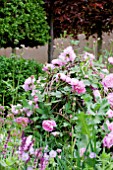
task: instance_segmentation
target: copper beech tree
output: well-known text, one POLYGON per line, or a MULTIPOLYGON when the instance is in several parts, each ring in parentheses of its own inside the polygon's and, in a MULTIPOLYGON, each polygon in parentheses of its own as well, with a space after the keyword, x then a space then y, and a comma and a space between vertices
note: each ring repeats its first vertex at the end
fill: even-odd
POLYGON ((72 34, 74 38, 77 38, 77 34, 82 33, 86 34, 86 39, 87 39, 92 35, 93 35, 97 34, 98 42, 97 53, 98 51, 98 57, 101 53, 102 41, 102 33, 105 32, 109 33, 112 31, 113 27, 113 0, 78 0, 80 1, 74 0, 69 0, 71 1, 65 0, 45 0, 45 9, 47 14, 48 22, 50 26, 50 32, 51 40, 50 40, 48 53, 50 57, 48 61, 50 61, 52 57, 53 50, 52 45, 53 47, 53 39, 61 36, 59 35, 65 31, 67 31, 67 34, 72 34))

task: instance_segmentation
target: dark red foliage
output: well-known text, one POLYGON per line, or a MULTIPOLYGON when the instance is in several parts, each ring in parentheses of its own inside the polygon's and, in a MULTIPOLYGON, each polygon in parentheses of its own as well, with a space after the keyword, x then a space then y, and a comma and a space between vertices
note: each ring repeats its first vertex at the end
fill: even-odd
POLYGON ((103 32, 111 32, 113 28, 113 0, 45 0, 45 8, 47 13, 48 19, 49 21, 49 15, 50 13, 53 14, 54 22, 54 37, 59 37, 61 33, 62 33, 66 30, 68 34, 73 34, 74 37, 76 37, 78 33, 85 33, 87 38, 91 35, 97 33, 97 35, 100 29, 103 32))

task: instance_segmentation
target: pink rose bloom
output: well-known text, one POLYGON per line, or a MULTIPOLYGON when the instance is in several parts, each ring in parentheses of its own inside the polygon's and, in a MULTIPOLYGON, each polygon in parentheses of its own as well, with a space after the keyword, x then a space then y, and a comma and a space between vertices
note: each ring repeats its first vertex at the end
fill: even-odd
POLYGON ((33 75, 32 76, 25 80, 24 85, 22 86, 25 91, 27 91, 35 89, 35 84, 34 86, 35 79, 33 75))
POLYGON ((58 73, 56 76, 56 81, 58 82, 59 79, 63 81, 65 81, 67 77, 64 73, 58 73))
POLYGON ((59 136, 60 132, 54 131, 56 132, 52 132, 51 134, 56 137, 57 136, 59 136))
POLYGON ((86 150, 86 148, 81 148, 80 151, 80 156, 81 158, 84 154, 86 150))
POLYGON ((55 150, 58 152, 56 153, 61 153, 63 151, 60 149, 55 150))
POLYGON ((113 74, 112 73, 108 75, 102 80, 102 84, 105 90, 106 90, 107 92, 108 88, 113 88, 113 74))
POLYGON ((95 57, 93 54, 86 52, 85 52, 83 57, 86 61, 88 59, 92 61, 93 59, 94 61, 95 57))
POLYGON ((15 119, 16 123, 23 126, 24 127, 26 127, 28 125, 29 121, 30 120, 26 117, 19 117, 15 119))
POLYGON ((113 122, 110 123, 108 119, 106 122, 108 129, 108 130, 113 131, 113 122))
POLYGON ((108 60, 109 63, 113 65, 113 57, 109 57, 108 60))
POLYGON ((42 70, 48 72, 46 71, 52 70, 56 67, 52 64, 46 64, 42 69, 42 70))
POLYGON ((19 110, 18 110, 16 105, 11 105, 11 109, 12 113, 16 115, 17 114, 19 113, 19 110))
POLYGON ((71 78, 67 76, 65 81, 69 84, 70 84, 72 79, 71 78))
POLYGON ((89 156, 91 159, 96 158, 96 153, 92 152, 91 152, 89 156))
POLYGON ((53 65, 62 66, 66 64, 66 61, 64 61, 60 59, 53 59, 52 62, 53 65))
POLYGON ((108 118, 112 118, 113 116, 113 110, 109 109, 106 114, 108 115, 108 118))
POLYGON ((76 56, 76 54, 75 54, 73 49, 72 46, 70 46, 65 49, 64 50, 59 56, 59 58, 67 62, 71 61, 72 62, 75 60, 76 56))
POLYGON ((32 74, 32 76, 26 79, 24 83, 27 84, 33 84, 35 82, 35 78, 32 74))
POLYGON ((55 158, 57 154, 57 152, 53 150, 52 149, 49 153, 50 158, 55 158))
POLYGON ((73 92, 77 92, 79 94, 87 92, 86 91, 85 86, 83 82, 76 79, 72 79, 71 83, 70 83, 72 86, 72 90, 73 92))
POLYGON ((111 93, 109 93, 107 97, 109 103, 112 108, 113 106, 113 92, 111 93))
POLYGON ((109 148, 111 148, 113 145, 113 132, 111 132, 105 136, 103 140, 103 146, 109 148))
POLYGON ((29 154, 25 152, 23 152, 21 158, 22 160, 26 162, 29 158, 29 154))
POLYGON ((38 101, 38 97, 36 96, 35 95, 33 99, 36 104, 38 101))
POLYGON ((42 122, 42 126, 44 130, 50 132, 54 130, 54 127, 56 127, 56 122, 53 120, 45 120, 42 122))
POLYGON ((100 77, 103 79, 106 75, 107 74, 110 72, 106 69, 102 69, 102 71, 101 69, 102 73, 100 73, 100 77))
POLYGON ((96 100, 96 98, 100 98, 101 100, 101 96, 99 90, 93 90, 93 94, 95 98, 96 100))

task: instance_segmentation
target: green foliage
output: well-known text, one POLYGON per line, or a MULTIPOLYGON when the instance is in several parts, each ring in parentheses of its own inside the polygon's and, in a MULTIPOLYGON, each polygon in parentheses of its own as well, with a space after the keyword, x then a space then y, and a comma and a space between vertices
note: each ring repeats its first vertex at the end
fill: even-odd
POLYGON ((46 19, 45 13, 43 9, 43 1, 41 0, 31 0, 11 0, 9 1, 5 0, 1 0, 0 3, 0 47, 5 47, 3 48, 10 47, 14 48, 16 47, 20 47, 22 43, 23 44, 26 46, 35 47, 33 46, 41 45, 45 44, 49 38, 48 33, 49 28, 47 24, 46 19))
POLYGON ((34 75, 36 78, 37 79, 40 72, 41 74, 42 70, 42 64, 40 64, 33 60, 27 60, 23 58, 19 58, 16 56, 12 56, 9 58, 8 58, 4 56, 0 56, 0 102, 1 104, 6 106, 10 104, 15 104, 20 98, 24 91, 22 87, 19 85, 23 85, 25 80, 28 76, 34 75))

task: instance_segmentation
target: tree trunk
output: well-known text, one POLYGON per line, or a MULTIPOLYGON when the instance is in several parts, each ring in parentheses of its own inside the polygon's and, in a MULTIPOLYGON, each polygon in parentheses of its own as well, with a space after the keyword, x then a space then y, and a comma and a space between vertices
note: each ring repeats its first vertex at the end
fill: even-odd
POLYGON ((48 63, 50 63, 51 62, 53 58, 53 54, 54 48, 53 49, 54 42, 54 38, 53 25, 53 14, 51 13, 49 17, 51 19, 49 20, 50 32, 49 30, 50 39, 48 43, 48 63))
POLYGON ((16 48, 12 48, 12 53, 15 54, 16 54, 16 48))
POLYGON ((97 39, 97 60, 99 60, 99 58, 102 53, 102 24, 100 23, 98 24, 99 28, 98 26, 97 39))

